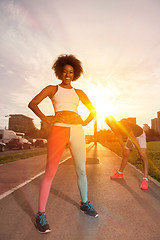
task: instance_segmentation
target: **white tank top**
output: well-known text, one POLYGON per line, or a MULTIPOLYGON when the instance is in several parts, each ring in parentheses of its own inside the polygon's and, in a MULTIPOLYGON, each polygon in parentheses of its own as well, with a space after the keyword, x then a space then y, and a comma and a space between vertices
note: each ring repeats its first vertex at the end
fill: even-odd
POLYGON ((74 88, 69 89, 65 88, 62 87, 58 85, 58 89, 56 93, 55 94, 52 99, 53 105, 55 112, 62 111, 72 111, 78 113, 79 97, 76 92, 74 88))

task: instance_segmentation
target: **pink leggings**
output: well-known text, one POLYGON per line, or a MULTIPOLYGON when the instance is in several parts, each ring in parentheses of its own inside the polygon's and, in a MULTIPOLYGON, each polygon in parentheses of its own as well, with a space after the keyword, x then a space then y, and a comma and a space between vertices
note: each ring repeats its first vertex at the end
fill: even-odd
POLYGON ((58 123, 57 123, 52 127, 51 131, 50 136, 48 140, 48 146, 47 163, 45 173, 41 184, 39 196, 39 211, 41 212, 45 212, 45 209, 49 194, 53 178, 55 175, 62 155, 67 143, 69 143, 69 147, 73 158, 75 162, 76 171, 78 179, 78 185, 80 192, 82 201, 85 202, 88 200, 87 197, 87 186, 86 167, 85 162, 86 164, 86 149, 84 131, 81 125, 73 125, 58 123))

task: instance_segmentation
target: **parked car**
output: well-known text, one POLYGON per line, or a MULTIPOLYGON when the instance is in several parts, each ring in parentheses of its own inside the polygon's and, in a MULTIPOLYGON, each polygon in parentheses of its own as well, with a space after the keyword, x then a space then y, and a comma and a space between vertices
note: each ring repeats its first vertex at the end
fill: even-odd
POLYGON ((37 139, 28 139, 28 141, 33 145, 31 146, 35 146, 35 143, 37 139))
POLYGON ((6 145, 5 143, 0 142, 0 151, 3 152, 5 151, 6 145))
POLYGON ((11 130, 4 129, 0 129, 0 142, 7 144, 8 144, 8 143, 12 138, 16 138, 17 137, 15 132, 11 130))
POLYGON ((35 143, 35 147, 43 147, 47 146, 47 140, 45 139, 37 139, 35 143))
POLYGON ((10 140, 8 144, 8 148, 11 149, 15 148, 22 149, 30 149, 32 144, 26 139, 24 138, 14 138, 10 140))

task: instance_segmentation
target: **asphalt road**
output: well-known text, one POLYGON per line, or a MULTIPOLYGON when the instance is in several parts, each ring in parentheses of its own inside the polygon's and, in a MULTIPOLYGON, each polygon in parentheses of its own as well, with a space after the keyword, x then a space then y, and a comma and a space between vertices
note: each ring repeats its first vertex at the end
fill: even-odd
MULTIPOLYGON (((52 229, 51 233, 44 235, 36 231, 34 224, 34 217, 37 210, 38 193, 41 180, 43 174, 34 179, 34 176, 44 171, 46 156, 41 156, 6 164, 0 166, 0 178, 1 182, 0 187, 0 193, 3 197, 0 201, 0 240, 38 240, 45 239, 49 240, 53 239, 60 240, 142 240, 160 240, 160 185, 150 178, 148 191, 139 189, 142 179, 142 174, 129 164, 128 164, 124 173, 124 179, 116 180, 110 180, 110 176, 118 169, 121 159, 109 150, 99 145, 88 148, 87 157, 88 197, 92 205, 95 207, 99 214, 97 219, 87 216, 79 210, 80 197, 76 181, 77 181, 76 175, 72 158, 60 165, 53 181, 46 211, 47 215, 47 219, 52 229), (28 179, 32 180, 30 182, 12 193, 5 196, 4 194, 28 179)), ((62 160, 69 157, 68 149, 64 154, 62 160)))

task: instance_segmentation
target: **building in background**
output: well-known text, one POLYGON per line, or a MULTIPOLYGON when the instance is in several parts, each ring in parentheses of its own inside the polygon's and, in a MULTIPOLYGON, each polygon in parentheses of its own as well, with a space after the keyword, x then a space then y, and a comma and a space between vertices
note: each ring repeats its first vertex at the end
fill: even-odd
POLYGON ((122 121, 124 119, 136 124, 136 117, 131 117, 127 118, 123 118, 122 121))
POLYGON ((158 112, 157 113, 157 118, 151 119, 151 129, 155 131, 156 133, 160 134, 160 111, 158 112))
POLYGON ((26 133, 32 129, 35 129, 34 122, 33 124, 33 119, 24 115, 20 114, 10 114, 9 117, 9 122, 8 129, 11 130, 16 131, 14 132, 26 133))

